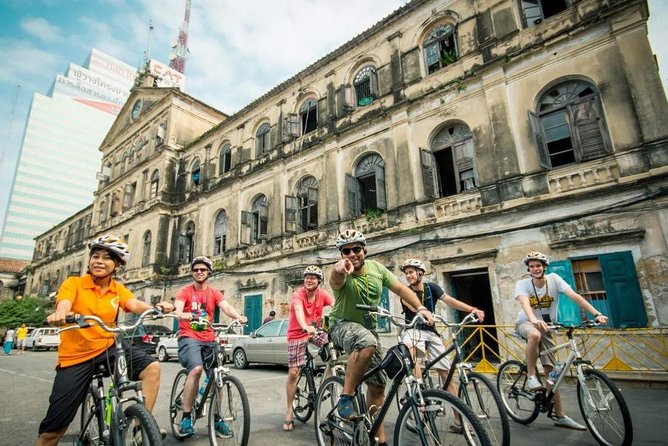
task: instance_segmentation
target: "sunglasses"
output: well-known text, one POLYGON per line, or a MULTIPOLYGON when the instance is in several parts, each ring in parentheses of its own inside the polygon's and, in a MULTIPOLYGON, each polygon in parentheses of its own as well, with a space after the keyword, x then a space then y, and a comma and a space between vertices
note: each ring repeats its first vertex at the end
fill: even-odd
POLYGON ((193 273, 204 272, 208 272, 208 269, 204 268, 197 268, 192 270, 193 273))
POLYGON ((341 253, 344 255, 349 255, 351 251, 355 254, 359 254, 363 249, 363 248, 364 247, 356 246, 352 248, 343 248, 341 249, 341 253))

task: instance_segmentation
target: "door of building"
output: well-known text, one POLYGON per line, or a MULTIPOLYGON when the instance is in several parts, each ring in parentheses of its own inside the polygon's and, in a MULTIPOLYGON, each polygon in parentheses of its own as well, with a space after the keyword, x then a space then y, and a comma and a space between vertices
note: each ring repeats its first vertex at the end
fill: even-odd
POLYGON ((262 320, 262 297, 261 293, 256 295, 247 295, 244 299, 244 314, 248 319, 247 325, 244 329, 244 334, 249 334, 261 326, 262 320))
MULTIPOLYGON (((450 274, 450 278, 454 297, 470 305, 477 307, 485 312, 485 318, 483 325, 488 326, 492 326, 496 324, 491 292, 489 277, 486 270, 470 270, 450 274)), ((498 357, 499 351, 497 332, 495 327, 485 327, 482 331, 482 339, 485 348, 490 349, 484 353, 487 360, 492 361, 498 357)), ((464 348, 466 352, 473 350, 480 342, 480 337, 478 336, 470 340, 468 345, 464 348)), ((477 349, 475 358, 479 359, 483 356, 481 349, 477 349)), ((461 332, 467 336, 473 331, 469 329, 461 332)), ((467 338, 462 338, 461 342, 467 338)))

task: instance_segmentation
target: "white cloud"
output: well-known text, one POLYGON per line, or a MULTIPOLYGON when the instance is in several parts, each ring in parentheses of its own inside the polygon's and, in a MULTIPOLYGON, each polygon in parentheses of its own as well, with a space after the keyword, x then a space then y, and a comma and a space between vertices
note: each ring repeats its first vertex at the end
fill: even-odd
POLYGON ((0 81, 7 81, 12 83, 19 82, 30 88, 35 88, 37 84, 42 82, 42 77, 46 74, 52 77, 57 70, 59 64, 63 64, 63 61, 59 61, 57 55, 51 52, 43 50, 33 46, 31 42, 9 38, 0 38, 0 47, 5 48, 4 53, 4 58, 12 63, 0 64, 0 81), (32 80, 36 78, 35 83, 32 80))
POLYGON ((46 19, 39 17, 34 18, 28 18, 21 21, 20 27, 24 32, 45 42, 54 42, 62 39, 62 30, 57 26, 50 24, 46 19))

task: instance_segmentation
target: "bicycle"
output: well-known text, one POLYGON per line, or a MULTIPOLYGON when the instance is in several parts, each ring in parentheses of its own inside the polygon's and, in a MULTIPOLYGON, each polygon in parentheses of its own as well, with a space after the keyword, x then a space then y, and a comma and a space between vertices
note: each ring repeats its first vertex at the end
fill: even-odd
POLYGON ((125 445, 163 445, 163 439, 156 420, 145 406, 140 382, 130 382, 127 367, 125 349, 122 341, 125 334, 137 328, 149 316, 162 316, 158 309, 148 309, 140 315, 133 325, 125 325, 109 326, 97 316, 89 315, 71 315, 66 317, 66 324, 76 324, 59 329, 59 333, 67 330, 89 328, 92 321, 108 332, 115 333, 114 351, 116 360, 112 374, 110 364, 101 364, 95 372, 89 390, 82 404, 80 433, 74 441, 74 445, 81 446, 98 445, 102 446, 125 445), (110 375, 111 381, 108 388, 104 388, 104 377, 110 375), (123 396, 127 392, 135 392, 130 397, 123 396))
POLYGON ((401 341, 401 336, 404 331, 414 327, 416 322, 423 319, 419 314, 408 324, 400 317, 394 316, 388 311, 377 306, 357 305, 357 308, 389 319, 391 323, 400 328, 398 336, 398 344, 390 348, 380 364, 364 373, 360 383, 355 390, 353 397, 357 412, 361 416, 361 420, 347 420, 340 417, 336 410, 336 404, 343 387, 344 379, 340 376, 329 377, 322 384, 319 390, 315 410, 315 423, 316 439, 319 446, 327 444, 336 445, 354 445, 375 446, 379 443, 376 435, 390 407, 402 382, 407 386, 408 399, 399 412, 395 427, 393 444, 397 446, 406 445, 470 445, 489 446, 490 442, 485 429, 470 408, 457 398, 442 390, 434 389, 423 390, 413 372, 413 363, 407 347, 401 341), (385 370, 392 383, 383 403, 372 415, 369 410, 360 384, 380 370, 385 370), (412 429, 408 424, 413 423, 412 429))
MULTIPOLYGON (((208 436, 210 445, 214 446, 226 444, 247 445, 250 432, 250 408, 246 391, 239 379, 231 375, 229 368, 224 366, 226 359, 225 351, 220 342, 221 335, 230 328, 243 325, 237 320, 233 321, 228 327, 215 327, 207 319, 194 319, 193 322, 208 324, 216 333, 213 354, 203 359, 205 374, 208 379, 203 394, 198 394, 193 406, 191 414, 194 428, 196 420, 207 416, 208 426, 208 436), (216 428, 222 421, 224 433, 217 432, 216 428)), ((169 408, 171 429, 174 437, 180 441, 187 437, 180 434, 180 425, 183 415, 183 397, 184 385, 189 373, 183 368, 177 374, 172 385, 169 408)))
MULTIPOLYGON (((340 360, 341 350, 336 348, 332 342, 329 341, 320 348, 318 353, 325 364, 325 368, 322 374, 316 374, 316 370, 314 364, 314 358, 307 347, 305 351, 305 363, 301 366, 297 382, 297 386, 295 396, 292 403, 293 413, 296 419, 305 423, 310 419, 314 410, 318 386, 318 381, 322 382, 322 379, 330 376, 333 374, 341 374, 345 370, 340 360)), ((319 336, 325 331, 317 330, 314 336, 319 336)))
POLYGON ((535 420, 540 413, 547 413, 548 417, 555 419, 553 397, 563 383, 573 365, 576 371, 578 404, 582 415, 590 432, 600 445, 631 445, 633 438, 632 421, 628 407, 618 388, 603 372, 596 370, 590 361, 583 359, 583 354, 578 346, 578 340, 582 336, 574 336, 574 330, 593 327, 600 325, 594 321, 587 320, 577 325, 552 324, 549 329, 566 329, 567 342, 541 352, 541 356, 564 349, 570 349, 569 356, 548 390, 542 389, 533 392, 526 389, 527 371, 526 363, 511 359, 501 365, 497 379, 498 389, 509 416, 518 423, 529 424, 535 420))
MULTIPOLYGON (((510 424, 500 396, 494 384, 485 376, 474 371, 471 365, 465 362, 461 344, 458 337, 459 332, 466 324, 478 322, 474 314, 470 313, 459 323, 450 323, 438 315, 434 315, 434 320, 441 323, 447 328, 458 328, 459 330, 452 332, 451 340, 453 344, 441 354, 424 365, 422 376, 425 388, 447 390, 454 377, 454 371, 457 370, 460 382, 457 395, 464 403, 472 409, 485 428, 492 444, 496 446, 509 446, 511 441, 510 424), (455 354, 446 379, 442 382, 439 374, 439 382, 435 385, 430 372, 436 364, 453 351, 455 354)), ((402 397, 403 393, 398 391, 397 401, 399 407, 403 406, 402 397)))

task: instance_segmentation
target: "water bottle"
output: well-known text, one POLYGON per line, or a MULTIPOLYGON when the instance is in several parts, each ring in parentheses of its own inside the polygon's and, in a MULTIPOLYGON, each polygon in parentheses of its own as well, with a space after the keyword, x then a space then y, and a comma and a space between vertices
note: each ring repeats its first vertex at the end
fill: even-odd
POLYGON ((206 387, 209 381, 209 380, 208 376, 206 376, 203 384, 199 389, 198 394, 196 400, 198 404, 200 403, 202 399, 205 392, 206 387))
POLYGON ((547 381, 552 385, 556 382, 562 369, 563 365, 559 363, 556 363, 553 368, 551 372, 549 374, 548 379, 547 381))

